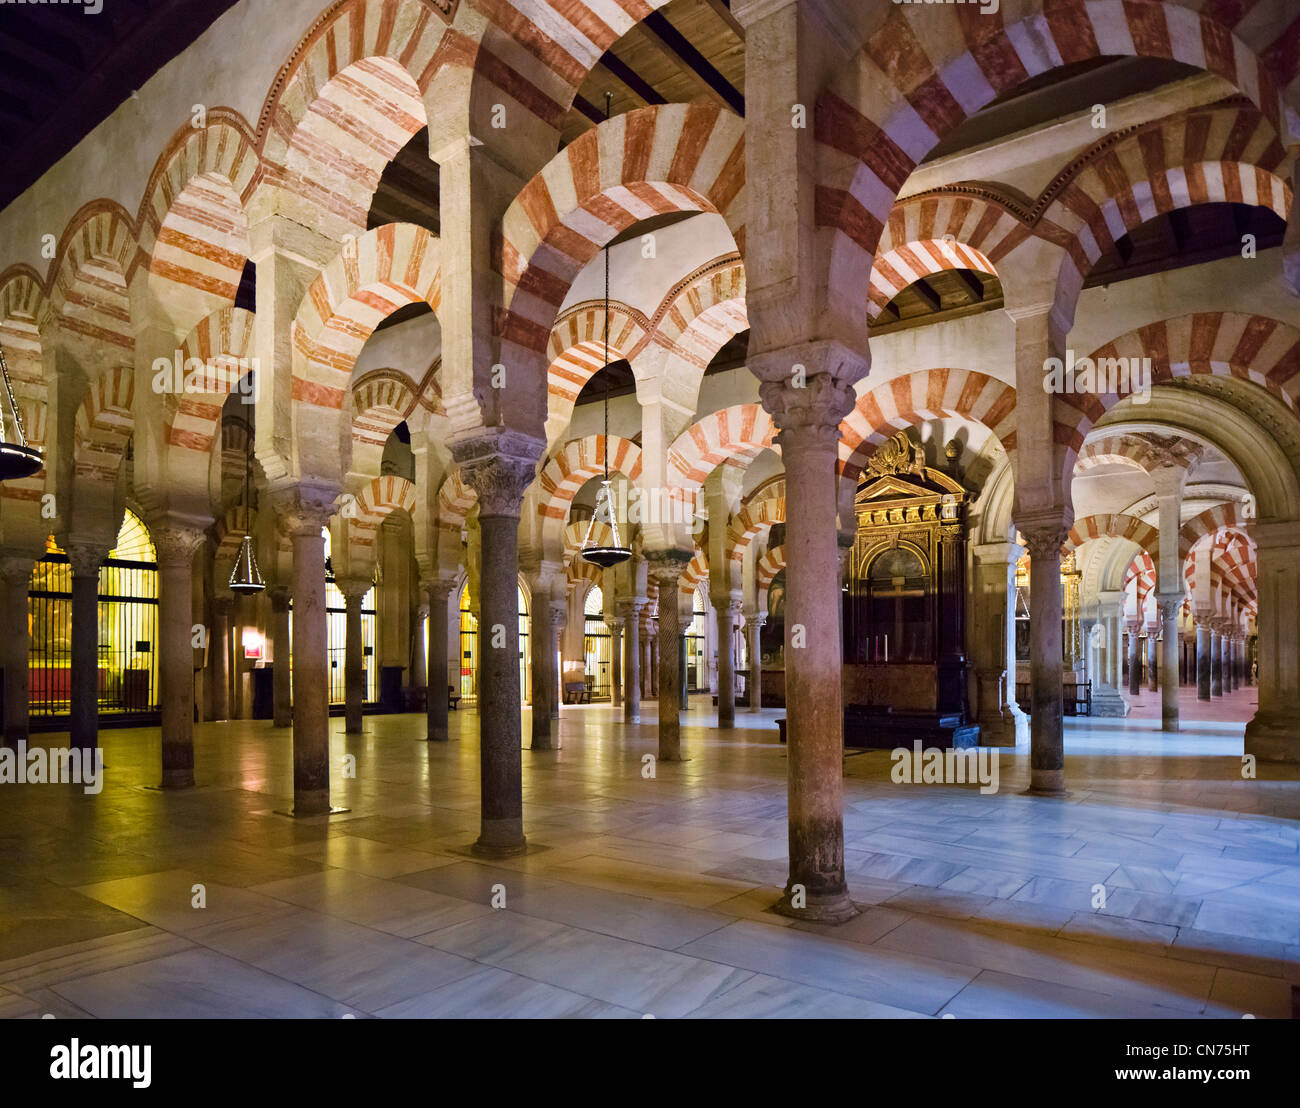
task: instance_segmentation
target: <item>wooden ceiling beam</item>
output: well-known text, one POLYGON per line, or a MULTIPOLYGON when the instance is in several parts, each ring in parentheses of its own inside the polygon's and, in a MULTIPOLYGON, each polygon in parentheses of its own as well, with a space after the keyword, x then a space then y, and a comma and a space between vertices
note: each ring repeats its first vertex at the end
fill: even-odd
POLYGON ((734 34, 743 42, 745 41, 745 28, 730 10, 729 0, 704 0, 705 3, 734 34))
MULTIPOLYGON (((665 98, 611 50, 603 55, 597 64, 605 69, 647 105, 661 105, 667 103, 665 98)), ((600 115, 603 121, 603 111, 600 115)))
POLYGON ((744 97, 681 33, 661 12, 655 11, 648 14, 640 26, 654 44, 700 86, 705 93, 723 106, 743 117, 745 112, 744 97))
POLYGON ((941 309, 941 299, 939 295, 925 279, 921 278, 909 286, 916 294, 931 310, 936 312, 941 309))
POLYGON ((983 302, 985 290, 983 283, 975 272, 967 269, 959 269, 951 271, 969 296, 971 304, 983 302))

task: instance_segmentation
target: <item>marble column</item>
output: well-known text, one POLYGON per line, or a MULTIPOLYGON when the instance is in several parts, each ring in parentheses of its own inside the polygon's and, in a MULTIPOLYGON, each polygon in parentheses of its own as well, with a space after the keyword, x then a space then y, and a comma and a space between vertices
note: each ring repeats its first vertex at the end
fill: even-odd
POLYGON ((1171 594, 1160 594, 1157 599, 1161 622, 1162 646, 1160 664, 1160 683, 1162 731, 1176 732, 1180 729, 1179 716, 1179 683, 1178 678, 1179 644, 1178 623, 1180 610, 1184 601, 1184 593, 1178 592, 1171 594))
POLYGON ((530 749, 540 751, 553 750, 552 723, 552 705, 556 687, 554 642, 555 634, 552 625, 553 611, 541 583, 535 579, 529 583, 532 594, 530 636, 530 662, 532 693, 531 702, 531 730, 530 749))
MULTIPOLYGON (((550 704, 550 717, 553 722, 559 721, 563 690, 563 677, 560 656, 562 636, 567 626, 568 614, 568 604, 562 600, 551 600, 551 639, 550 646, 552 662, 552 694, 550 704)), ((554 736, 553 740, 558 746, 558 727, 551 729, 554 736)))
POLYGON ((1131 696, 1136 697, 1140 695, 1141 689, 1141 648, 1140 625, 1136 623, 1129 623, 1129 668, 1128 689, 1131 696))
POLYGON ((1159 651, 1158 631, 1154 628, 1149 627, 1147 633, 1147 657, 1146 661, 1147 673, 1147 686, 1149 691, 1154 692, 1159 691, 1160 681, 1158 661, 1159 651))
POLYGON ((690 563, 692 553, 682 550, 645 552, 651 575, 659 586, 657 650, 658 654, 658 761, 682 761, 683 757, 680 741, 680 715, 683 706, 681 660, 682 626, 679 597, 680 576, 690 563))
POLYGON ((272 671, 273 723, 274 728, 286 728, 292 725, 290 617, 290 589, 286 586, 276 585, 268 588, 271 605, 271 634, 273 657, 272 671))
POLYGON ((1245 729, 1245 752, 1261 760, 1300 763, 1300 657, 1300 577, 1300 522, 1268 523, 1257 521, 1252 532, 1257 545, 1256 674, 1255 681, 1258 691, 1258 710, 1245 729))
POLYGON ((203 531, 196 526, 164 522, 154 525, 151 535, 156 549, 159 579, 159 664, 161 719, 162 783, 163 788, 193 787, 194 782, 193 714, 194 661, 193 646, 193 556, 203 540, 203 531))
POLYGON ((1211 625, 1210 681, 1210 693, 1212 697, 1221 697, 1223 693, 1223 634, 1220 626, 1211 625))
POLYGON ((428 689, 426 700, 426 741, 447 742, 449 737, 448 725, 449 713, 447 690, 448 679, 449 603, 454 586, 453 581, 437 578, 425 580, 424 585, 428 599, 429 614, 426 630, 428 689))
POLYGON ((277 508, 292 542, 293 667, 292 672, 294 791, 293 816, 308 817, 330 813, 331 807, 328 634, 323 530, 330 518, 334 495, 326 490, 300 489, 281 497, 277 508))
POLYGON ((0 624, 4 629, 0 647, 0 662, 4 671, 4 744, 12 748, 29 737, 29 627, 28 596, 31 576, 36 559, 20 555, 5 555, 0 561, 0 577, 3 581, 4 608, 0 616, 0 624))
POLYGON ((66 544, 71 570, 72 612, 70 674, 70 743, 75 749, 96 749, 99 685, 98 667, 99 643, 98 612, 98 571, 107 551, 102 547, 84 543, 71 542, 66 544))
POLYGON ((345 733, 359 733, 363 730, 364 672, 363 636, 361 612, 362 600, 373 584, 370 580, 360 577, 338 577, 335 583, 345 600, 345 654, 344 661, 345 733))
POLYGON ((1100 638, 1098 653, 1098 684, 1094 687, 1092 697, 1092 711, 1095 716, 1124 718, 1129 713, 1129 706, 1122 694, 1122 623, 1116 612, 1123 599, 1123 593, 1111 592, 1099 594, 1102 634, 1100 638))
POLYGON ((1060 578, 1061 548, 1069 529, 1056 517, 1039 522, 1029 520, 1017 521, 1030 555, 1030 729, 1031 795, 1059 796, 1065 792, 1063 749, 1063 690, 1062 595, 1060 578))
MULTIPOLYGON (((778 911, 799 918, 838 923, 855 914, 845 879, 843 817, 843 735, 840 559, 836 468, 840 421, 852 407, 854 391, 825 372, 808 376, 803 388, 791 387, 788 380, 765 379, 759 389, 763 405, 773 415, 786 472, 786 712, 789 845, 789 878, 778 911)), ((830 351, 809 352, 820 359, 830 351)), ((776 356, 768 354, 760 370, 776 356)))
POLYGON ((1196 625, 1196 675, 1198 700, 1211 700, 1212 664, 1212 633, 1206 617, 1198 617, 1196 625))
POLYGON ((503 857, 523 853, 527 846, 523 825, 522 778, 522 726, 518 626, 518 529, 524 491, 535 477, 535 459, 542 445, 509 432, 498 438, 453 443, 453 450, 466 482, 478 494, 481 543, 479 640, 480 644, 479 720, 480 724, 481 832, 472 850, 485 857, 503 857))
POLYGON ((633 599, 622 603, 624 622, 623 642, 625 659, 624 670, 624 721, 628 723, 639 722, 641 688, 640 683, 640 611, 643 600, 633 599))
POLYGON ((230 720, 230 614, 233 602, 233 597, 217 594, 211 601, 213 617, 209 641, 213 685, 212 694, 213 721, 230 720))
POLYGON ((766 621, 766 615, 755 613, 747 616, 745 628, 748 640, 749 663, 748 694, 748 712, 759 713, 762 707, 762 670, 761 647, 761 630, 766 621))
POLYGON ((735 728, 735 676, 734 631, 742 602, 738 599, 723 596, 713 601, 716 616, 718 669, 717 673, 718 725, 721 730, 735 728))

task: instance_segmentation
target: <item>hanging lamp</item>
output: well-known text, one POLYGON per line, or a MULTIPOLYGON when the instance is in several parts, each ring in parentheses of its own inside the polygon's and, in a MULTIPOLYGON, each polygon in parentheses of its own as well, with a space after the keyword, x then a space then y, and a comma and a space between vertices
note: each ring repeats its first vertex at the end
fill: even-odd
POLYGON ((255 594, 264 590, 266 586, 256 561, 251 533, 251 507, 250 484, 252 453, 252 437, 250 432, 247 443, 244 489, 245 531, 240 548, 229 582, 229 587, 235 594, 246 595, 255 594))
MULTIPOLYGON (((608 460, 609 444, 609 424, 608 413, 609 383, 607 377, 603 401, 604 417, 604 473, 593 514, 580 552, 583 560, 603 568, 610 568, 631 558, 631 549, 621 543, 614 506, 608 460), (595 529, 601 519, 602 507, 608 518, 612 534, 610 543, 604 546, 595 540, 595 529)), ((603 369, 609 369, 609 328, 610 288, 609 243, 604 246, 604 317, 603 336, 604 348, 603 369)), ((606 92, 606 121, 610 116, 611 92, 606 92)))
POLYGON ((4 395, 0 400, 0 481, 24 478, 38 473, 44 464, 41 452, 27 443, 21 416, 12 388, 2 351, 0 351, 0 374, 3 378, 4 395), (4 410, 7 403, 8 417, 4 410))

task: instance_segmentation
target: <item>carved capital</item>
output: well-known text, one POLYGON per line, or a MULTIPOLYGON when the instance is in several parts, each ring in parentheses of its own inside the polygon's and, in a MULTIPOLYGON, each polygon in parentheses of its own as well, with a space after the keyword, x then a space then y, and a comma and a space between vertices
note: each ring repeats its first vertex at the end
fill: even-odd
POLYGON ((99 568, 107 554, 107 550, 101 545, 89 543, 70 542, 65 547, 74 577, 97 577, 99 568))
POLYGON ((359 604, 373 584, 371 579, 358 576, 347 576, 335 578, 335 585, 343 595, 349 606, 355 603, 359 604))
POLYGON ((290 537, 319 536, 334 513, 339 490, 329 487, 300 484, 271 491, 271 502, 281 531, 290 537))
POLYGON ((151 533, 160 567, 187 566, 191 564, 195 553, 204 540, 204 532, 196 527, 169 521, 153 525, 151 533))
POLYGON ((479 432, 450 444, 453 457, 460 468, 462 478, 477 494, 480 516, 519 518, 524 493, 535 478, 537 460, 544 451, 544 443, 515 431, 498 429, 488 433, 479 432))
POLYGON ((781 431, 806 430, 819 432, 833 442, 838 440, 840 423, 854 407, 855 395, 851 386, 839 383, 828 374, 818 374, 806 378, 800 388, 793 380, 765 380, 760 385, 761 402, 781 431))
POLYGON ((1069 534, 1069 528, 1062 523, 1054 522, 1020 527, 1020 531, 1025 541, 1025 546, 1032 560, 1053 557, 1059 559, 1061 555, 1061 549, 1069 534))
POLYGON ((648 566, 648 573, 659 586, 662 594, 662 590, 677 590, 681 575, 690 564, 693 554, 682 550, 672 549, 646 551, 644 556, 648 566))
POLYGON ((21 585, 24 589, 28 586, 35 563, 35 559, 19 555, 7 555, 0 558, 0 578, 10 584, 21 585))

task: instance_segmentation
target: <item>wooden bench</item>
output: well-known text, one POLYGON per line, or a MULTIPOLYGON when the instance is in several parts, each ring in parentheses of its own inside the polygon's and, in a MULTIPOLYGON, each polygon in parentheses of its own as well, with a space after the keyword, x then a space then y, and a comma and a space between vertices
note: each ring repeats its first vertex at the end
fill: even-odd
POLYGON ((453 711, 458 710, 458 705, 461 695, 455 692, 454 686, 448 685, 448 709, 453 711))
POLYGON ((563 698, 564 703, 572 704, 591 703, 591 697, 590 687, 583 681, 565 682, 563 698))

